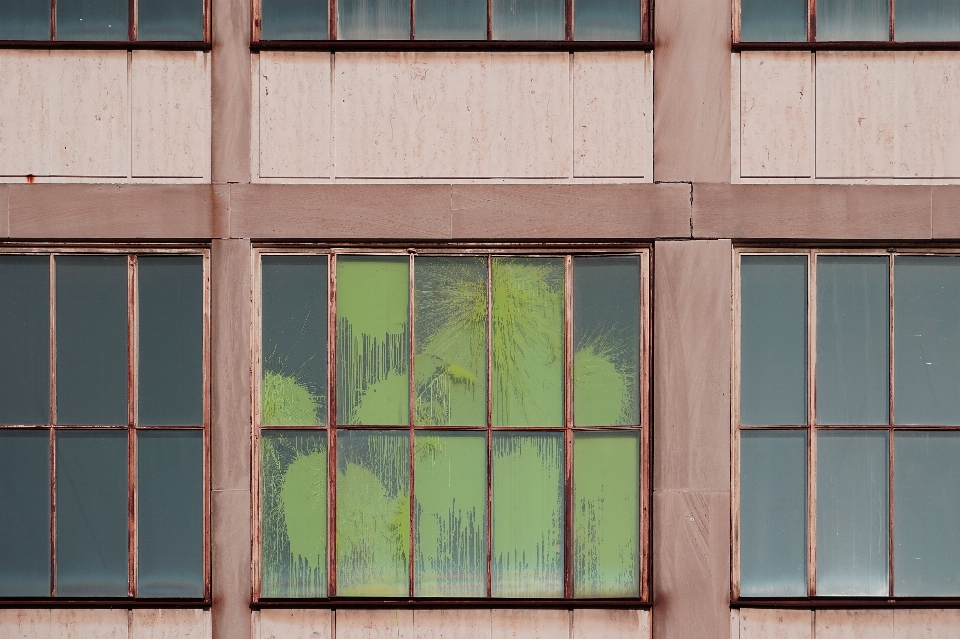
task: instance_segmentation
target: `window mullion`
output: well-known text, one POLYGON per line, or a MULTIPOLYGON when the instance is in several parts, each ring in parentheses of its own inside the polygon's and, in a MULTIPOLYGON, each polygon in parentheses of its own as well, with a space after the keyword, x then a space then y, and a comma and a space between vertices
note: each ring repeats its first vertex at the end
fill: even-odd
POLYGON ((817 532, 817 451, 816 372, 817 318, 817 253, 811 250, 807 259, 808 276, 807 293, 807 387, 807 404, 808 488, 808 529, 807 533, 808 563, 807 573, 808 585, 808 596, 816 596, 817 556, 816 538, 817 532))
MULTIPOLYGON (((415 254, 411 252, 409 256, 408 277, 408 314, 409 330, 408 389, 409 450, 408 458, 409 470, 409 555, 408 566, 409 582, 408 593, 410 597, 414 596, 415 569, 414 528, 415 506, 415 471, 414 454, 415 434, 414 430, 415 420, 415 394, 416 386, 414 365, 415 359, 415 291, 414 276, 415 254)), ((411 23, 411 40, 413 36, 413 28, 411 23)))
MULTIPOLYGON (((328 484, 327 507, 328 527, 327 543, 328 581, 328 597, 334 597, 337 593, 336 574, 336 552, 337 548, 336 527, 336 516, 337 504, 336 500, 337 464, 336 456, 337 450, 337 364, 336 335, 337 331, 336 314, 336 253, 330 252, 328 259, 329 284, 328 289, 328 371, 327 380, 328 484)), ((331 5, 335 4, 335 0, 331 0, 331 5)))
POLYGON ((128 285, 127 315, 128 387, 128 462, 127 466, 128 482, 128 596, 135 597, 137 578, 137 517, 136 456, 137 390, 137 356, 136 352, 138 320, 137 305, 137 255, 129 255, 127 267, 128 285))
MULTIPOLYGON (((571 600, 574 594, 573 575, 573 470, 573 399, 572 394, 573 348, 573 306, 572 302, 573 286, 572 257, 568 254, 564 259, 564 369, 563 373, 565 454, 564 459, 564 516, 564 597, 571 600)), ((567 6, 572 7, 572 0, 567 0, 567 6)))
POLYGON ((888 418, 889 422, 888 449, 888 580, 888 596, 894 596, 894 459, 894 428, 895 422, 894 389, 894 270, 895 255, 891 254, 888 258, 888 283, 889 307, 888 330, 888 418))
MULTIPOLYGON (((492 257, 487 254, 486 261, 487 275, 486 290, 487 334, 486 347, 486 373, 487 377, 486 392, 486 421, 487 429, 486 436, 487 440, 486 505, 485 530, 486 538, 486 597, 492 597, 492 346, 493 342, 492 327, 492 257)), ((491 0, 487 0, 489 9, 491 0)))

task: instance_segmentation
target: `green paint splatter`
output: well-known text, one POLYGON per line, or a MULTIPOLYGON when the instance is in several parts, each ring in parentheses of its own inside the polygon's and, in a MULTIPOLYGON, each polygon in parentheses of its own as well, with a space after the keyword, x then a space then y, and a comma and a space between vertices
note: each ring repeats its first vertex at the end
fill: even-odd
POLYGON ((295 378, 266 370, 263 377, 261 387, 261 400, 262 424, 270 426, 305 426, 322 424, 321 399, 299 384, 295 378))

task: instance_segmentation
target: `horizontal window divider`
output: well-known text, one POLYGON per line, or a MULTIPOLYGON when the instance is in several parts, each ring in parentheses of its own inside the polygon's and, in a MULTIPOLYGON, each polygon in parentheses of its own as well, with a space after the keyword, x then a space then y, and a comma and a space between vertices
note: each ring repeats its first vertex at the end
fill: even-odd
POLYGON ((552 599, 530 598, 463 598, 457 599, 435 598, 373 598, 279 599, 270 599, 262 598, 249 604, 252 610, 271 609, 311 608, 331 609, 346 608, 358 609, 399 608, 423 609, 466 608, 480 609, 502 608, 547 608, 558 609, 591 608, 650 609, 653 604, 638 598, 568 599, 562 598, 552 599))
POLYGON ((573 41, 569 40, 543 41, 467 40, 261 40, 250 44, 251 51, 322 51, 367 52, 390 51, 494 51, 515 52, 534 51, 557 52, 597 51, 653 51, 653 43, 641 41, 573 41))
POLYGON ((745 51, 763 51, 767 50, 778 51, 874 51, 892 50, 896 51, 929 50, 960 51, 960 41, 934 42, 902 42, 880 41, 843 41, 841 42, 734 42, 731 49, 735 53, 745 51))
MULTIPOLYGON (((810 428, 810 425, 805 424, 797 425, 744 425, 742 424, 738 427, 742 430, 801 430, 810 428)), ((881 428, 887 428, 887 426, 881 426, 881 428)))
POLYGON ((774 609, 783 608, 816 610, 821 609, 901 608, 960 609, 960 599, 953 597, 934 598, 928 597, 889 597, 885 596, 873 597, 834 597, 816 596, 800 598, 758 598, 742 597, 732 601, 730 605, 732 609, 751 608, 774 609))
POLYGON ((456 248, 444 248, 440 245, 374 242, 347 246, 325 243, 297 242, 292 248, 290 243, 277 243, 252 239, 254 249, 268 255, 295 255, 306 256, 333 253, 341 255, 404 255, 412 252, 421 257, 434 255, 447 257, 464 256, 513 256, 518 255, 527 257, 568 255, 591 255, 596 254, 605 256, 634 255, 653 247, 650 243, 613 242, 569 243, 538 243, 520 242, 511 244, 470 242, 458 243, 456 248), (598 243, 611 248, 594 248, 598 243))
POLYGON ((209 610, 212 602, 208 599, 155 599, 133 598, 70 598, 51 597, 47 598, 0 598, 0 609, 9 608, 73 609, 156 609, 160 608, 195 609, 209 610))
POLYGON ((213 46, 210 42, 196 41, 87 41, 11 40, 0 40, 0 49, 32 49, 55 50, 145 50, 194 51, 210 52, 213 46))

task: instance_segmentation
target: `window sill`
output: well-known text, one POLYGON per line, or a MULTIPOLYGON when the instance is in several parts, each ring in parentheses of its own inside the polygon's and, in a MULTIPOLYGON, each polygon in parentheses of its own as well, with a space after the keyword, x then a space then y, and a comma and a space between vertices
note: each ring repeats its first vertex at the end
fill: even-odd
POLYGON ((948 42, 875 42, 850 41, 852 42, 734 42, 731 50, 735 53, 743 51, 895 51, 904 50, 915 51, 919 50, 948 51, 960 51, 960 41, 948 42))
POLYGON ((267 51, 321 51, 372 52, 395 51, 468 51, 547 52, 608 51, 653 51, 653 43, 640 41, 524 41, 458 40, 262 40, 251 43, 250 47, 252 52, 267 51))
POLYGON ((513 598, 377 598, 368 598, 284 599, 261 599, 250 604, 251 610, 272 609, 301 609, 306 608, 345 609, 382 608, 431 609, 460 608, 485 609, 494 608, 548 608, 553 609, 614 608, 647 609, 651 608, 651 603, 638 598, 606 599, 565 599, 513 598))
POLYGON ((757 598, 747 597, 732 601, 730 605, 733 609, 747 608, 782 609, 845 609, 868 608, 931 608, 936 609, 951 608, 955 609, 960 608, 960 598, 956 597, 832 597, 816 596, 814 597, 788 598, 757 598))
POLYGON ((8 608, 69 609, 150 609, 173 608, 187 608, 208 610, 211 606, 210 599, 155 599, 133 598, 86 598, 49 597, 45 598, 0 598, 0 609, 8 608))
POLYGON ((0 40, 0 49, 29 49, 52 50, 156 50, 183 51, 199 51, 210 52, 212 43, 200 41, 52 41, 22 40, 0 40))

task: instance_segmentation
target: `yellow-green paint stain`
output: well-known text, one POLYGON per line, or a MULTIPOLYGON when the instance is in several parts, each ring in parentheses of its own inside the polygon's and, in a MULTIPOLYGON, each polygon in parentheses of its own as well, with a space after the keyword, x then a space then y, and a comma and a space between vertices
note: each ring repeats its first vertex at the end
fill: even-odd
POLYGON ((261 402, 262 424, 270 426, 307 426, 322 424, 321 400, 298 383, 295 377, 265 370, 261 386, 261 402))
POLYGON ((618 425, 629 424, 629 413, 633 388, 625 374, 619 370, 610 357, 600 353, 596 347, 588 346, 577 351, 574 355, 574 419, 578 426, 618 425))

